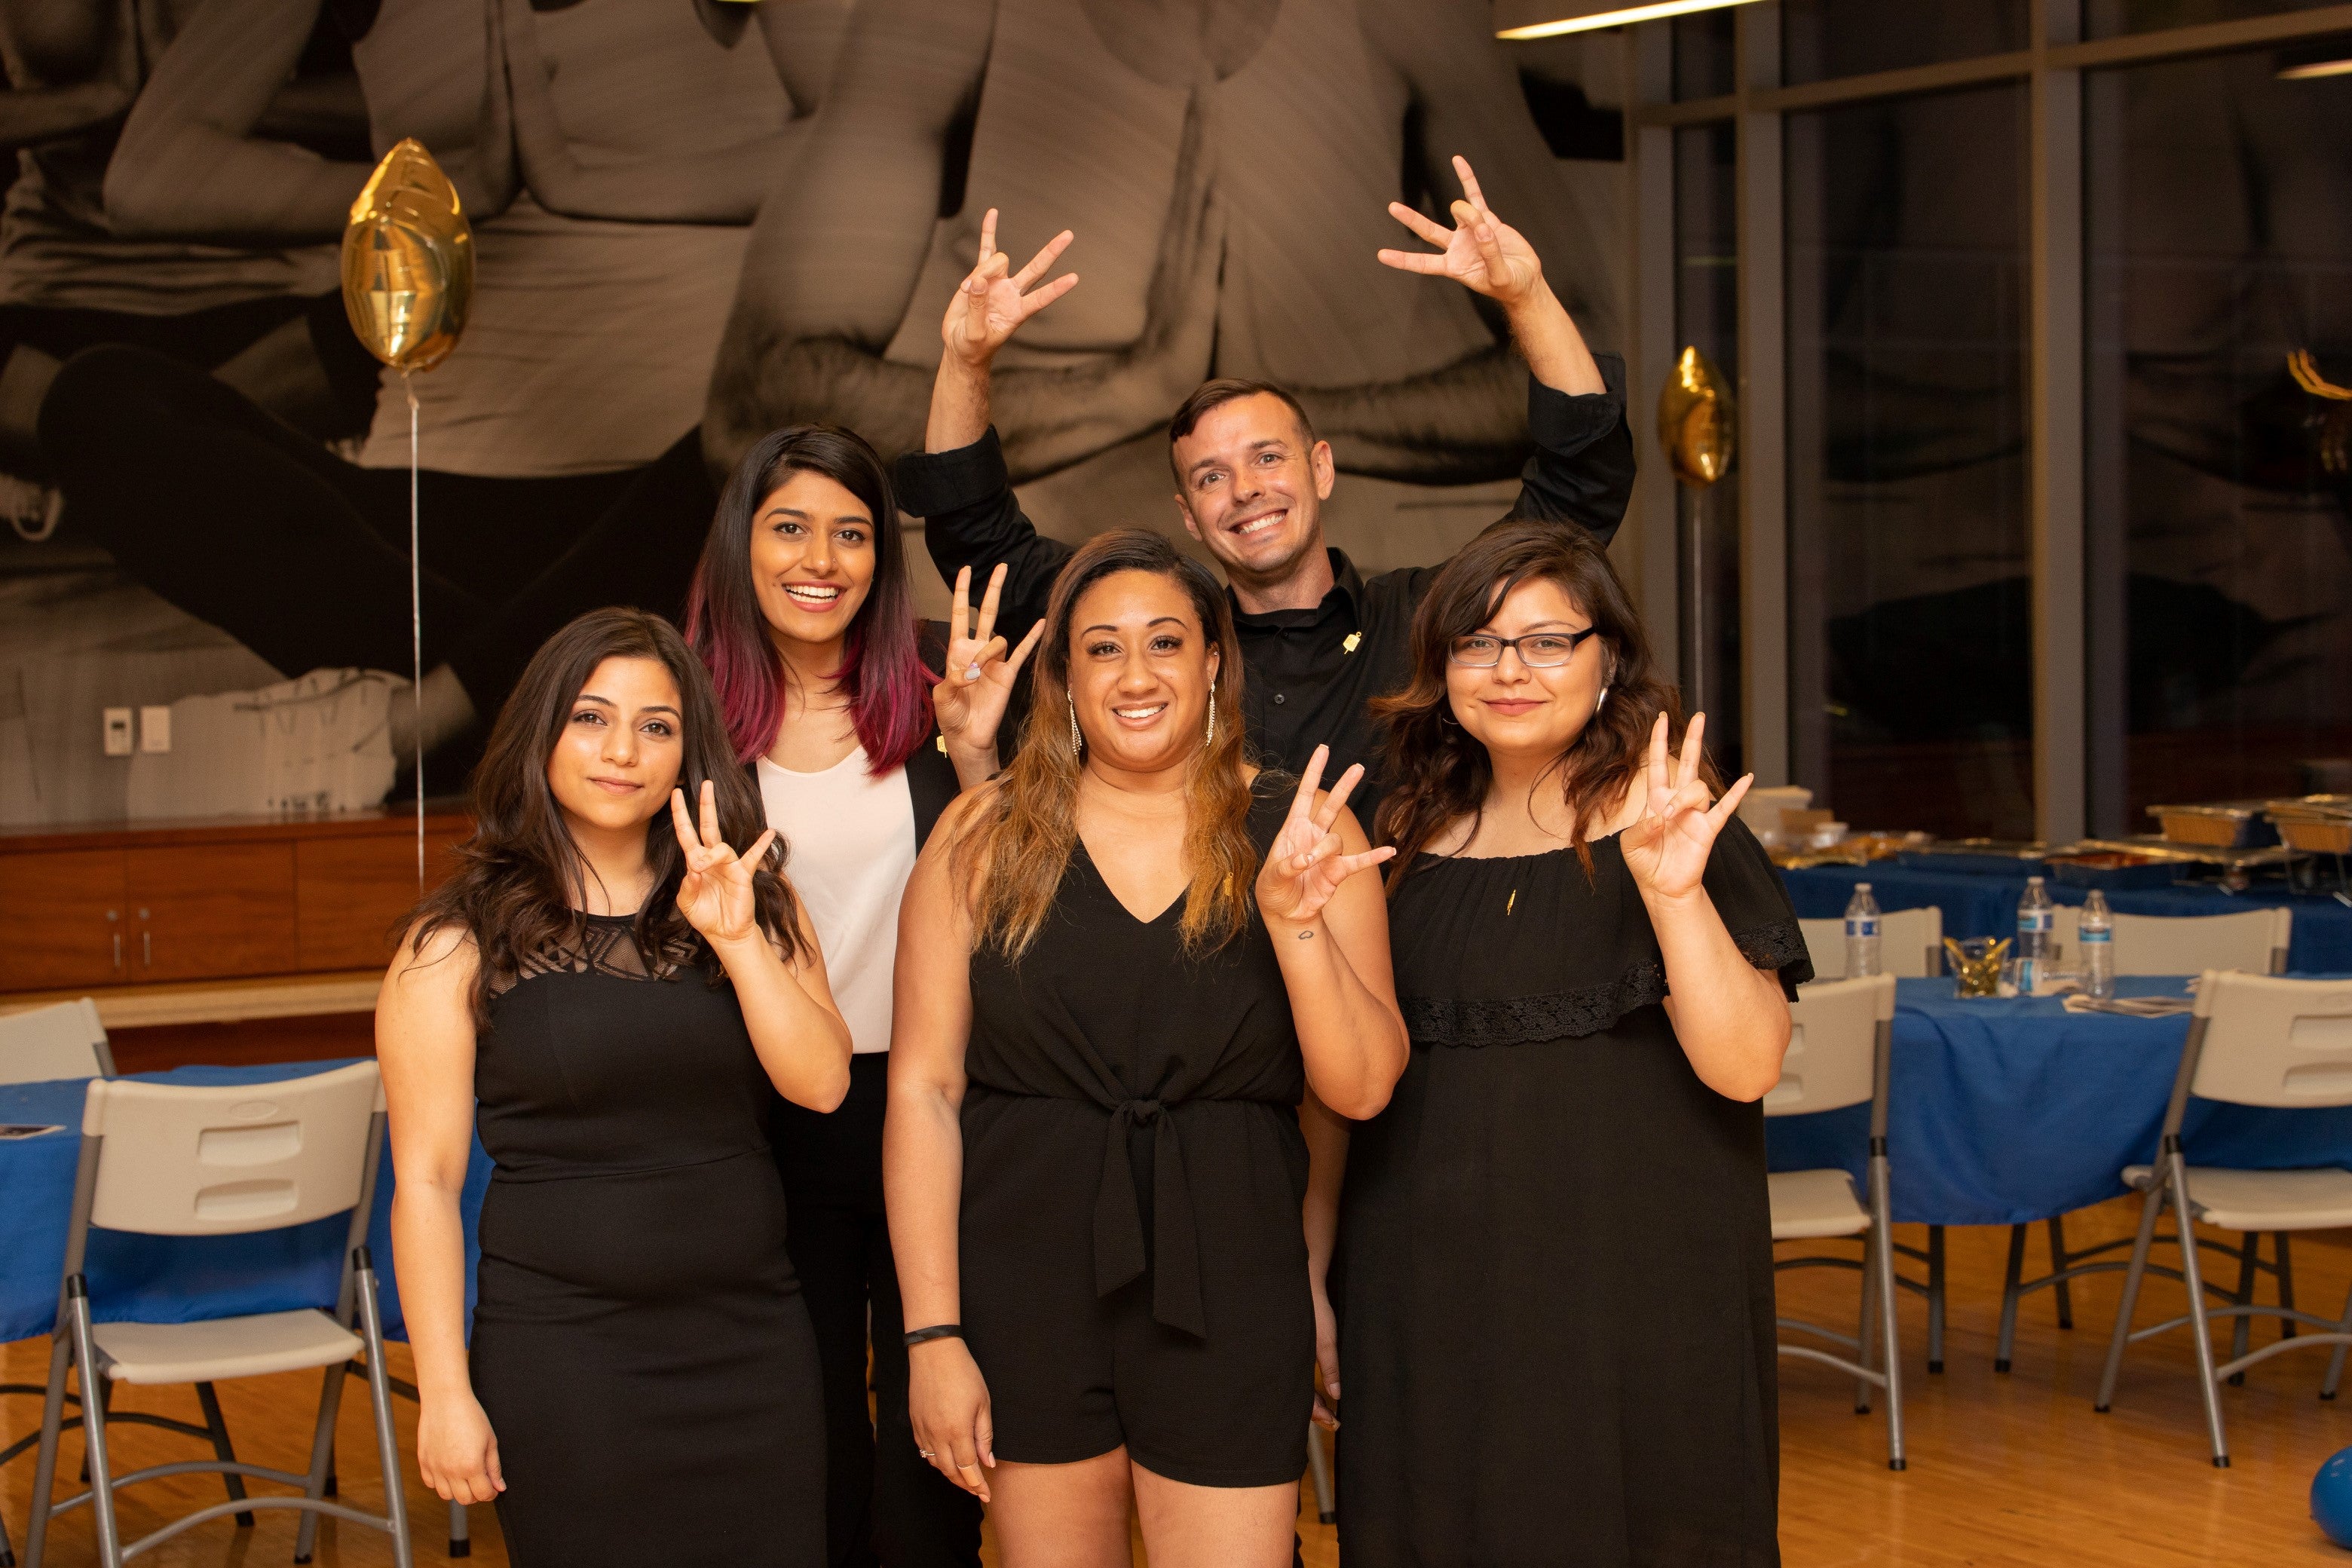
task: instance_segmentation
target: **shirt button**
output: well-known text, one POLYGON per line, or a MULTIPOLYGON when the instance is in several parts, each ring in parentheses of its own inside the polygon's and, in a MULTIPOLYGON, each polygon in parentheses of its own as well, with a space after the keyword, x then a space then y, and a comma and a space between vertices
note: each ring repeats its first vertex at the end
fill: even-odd
POLYGON ((1284 694, 1280 693, 1276 693, 1273 697, 1272 700, 1276 705, 1281 705, 1286 701, 1286 698, 1284 694))

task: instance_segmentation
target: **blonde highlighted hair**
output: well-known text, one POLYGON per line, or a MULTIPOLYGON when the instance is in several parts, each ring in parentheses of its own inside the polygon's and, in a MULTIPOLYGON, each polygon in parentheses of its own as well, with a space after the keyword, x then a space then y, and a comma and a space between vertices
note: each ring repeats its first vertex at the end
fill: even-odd
POLYGON ((976 794, 950 859, 958 883, 970 889, 976 944, 992 944, 1016 962, 1034 941, 1049 914, 1077 840, 1076 803, 1083 760, 1072 744, 1069 675, 1075 607, 1087 590, 1115 573, 1136 571, 1166 578, 1183 591, 1219 658, 1211 687, 1216 717, 1215 732, 1187 763, 1185 860, 1192 872, 1179 931, 1185 949, 1195 955, 1221 948, 1245 929, 1259 857, 1247 824, 1252 797, 1242 731, 1243 668, 1224 594, 1206 569, 1181 554, 1166 538, 1147 530, 1123 528, 1095 536, 1074 555, 1055 581, 1034 668, 1033 700, 1014 762, 976 794))

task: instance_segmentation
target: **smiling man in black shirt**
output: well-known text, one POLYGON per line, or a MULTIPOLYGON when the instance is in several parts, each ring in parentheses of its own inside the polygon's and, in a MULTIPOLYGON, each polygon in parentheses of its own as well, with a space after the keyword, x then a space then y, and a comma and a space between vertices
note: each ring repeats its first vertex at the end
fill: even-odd
MULTIPOLYGON (((1324 537, 1319 509, 1337 481, 1333 457, 1300 397, 1267 383, 1224 379, 1202 384, 1171 419, 1171 459, 1183 525, 1224 568, 1246 671, 1246 731, 1263 758, 1297 773, 1319 742, 1332 747, 1327 778, 1360 761, 1370 773, 1352 803, 1369 829, 1377 800, 1381 736, 1368 702, 1406 682, 1411 617, 1439 567, 1405 568, 1366 580, 1324 537)), ((1465 188, 1450 229, 1398 203, 1389 210, 1439 252, 1380 251, 1388 267, 1454 280, 1498 304, 1530 372, 1527 424, 1535 447, 1511 515, 1582 526, 1607 542, 1622 521, 1635 471, 1619 358, 1591 354, 1525 238, 1489 211, 1466 161, 1454 161, 1465 188)), ((900 458, 895 477, 900 507, 925 519, 927 545, 942 574, 1007 566, 997 630, 1015 642, 1043 612, 1051 584, 1072 548, 1039 534, 1019 508, 990 416, 990 363, 1022 322, 1076 285, 1073 275, 1037 286, 1072 237, 1066 230, 1017 274, 994 248, 992 211, 983 227, 979 261, 947 311, 924 452, 900 458)))

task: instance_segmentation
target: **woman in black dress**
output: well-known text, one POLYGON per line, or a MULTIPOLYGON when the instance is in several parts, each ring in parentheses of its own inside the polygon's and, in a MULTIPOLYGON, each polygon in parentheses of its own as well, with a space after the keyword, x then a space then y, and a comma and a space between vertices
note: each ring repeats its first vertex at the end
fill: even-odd
POLYGON ((1670 762, 1675 696, 1654 672, 1638 620, 1601 548, 1579 531, 1521 522, 1489 531, 1444 569, 1415 620, 1413 683, 1383 704, 1393 728, 1381 836, 1399 850, 1391 876, 1397 989, 1412 1041, 1412 1061, 1383 1114, 1353 1128, 1315 1118, 1318 1184, 1309 1220, 1319 1263, 1337 1199, 1338 1248, 1328 1288, 1339 1331, 1340 1543, 1349 1568, 1590 1564, 1603 1568, 1777 1563, 1774 1299, 1761 1097, 1776 1081, 1791 1027, 1785 1000, 1811 972, 1778 874, 1734 814, 1748 779, 1712 802, 1696 717, 1670 762))
POLYGON ((1056 579, 1038 655, 1035 696, 1016 762, 993 782, 958 799, 919 861, 903 906, 885 1177, 911 1351, 912 1426, 935 1465, 991 1503, 1006 1568, 1129 1563, 1131 1501, 1155 1568, 1273 1568, 1288 1562, 1311 1394, 1313 1321, 1301 1220, 1307 1159, 1295 1109, 1307 1089, 1351 1116, 1377 1112, 1403 1065, 1407 1045, 1390 990, 1383 901, 1363 869, 1381 862, 1343 807, 1359 769, 1318 795, 1319 756, 1295 791, 1253 777, 1238 737, 1241 668, 1223 593, 1158 534, 1121 530, 1091 540, 1056 579))
POLYGON ((766 1139, 769 1089, 820 1110, 846 1092, 850 1040, 749 780, 734 764, 707 676, 677 634, 656 616, 617 608, 583 616, 541 648, 500 714, 473 789, 477 826, 451 879, 423 903, 376 1013, 397 1184, 392 1223, 419 1384, 418 1460, 425 1480, 447 1499, 496 1502, 510 1557, 522 1568, 659 1563, 814 1568, 824 1561, 824 1431, 814 1342, 784 1247, 784 1199, 766 1139), (498 1167, 483 1209, 469 1376, 460 1193, 476 1128, 498 1167))

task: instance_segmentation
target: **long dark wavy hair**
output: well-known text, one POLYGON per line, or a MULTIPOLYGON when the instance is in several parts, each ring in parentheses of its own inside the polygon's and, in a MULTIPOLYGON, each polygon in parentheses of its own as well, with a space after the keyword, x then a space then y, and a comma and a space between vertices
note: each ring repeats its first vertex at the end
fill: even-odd
MULTIPOLYGON (((440 929, 454 928, 471 939, 478 956, 472 1009, 480 1024, 499 977, 524 975, 583 951, 588 868, 548 781, 548 763, 586 682, 606 658, 643 658, 661 663, 680 692, 681 764, 677 785, 697 804, 703 781, 713 782, 719 826, 729 845, 746 849, 767 826, 757 790, 732 754, 709 678, 677 630, 662 617, 636 609, 605 608, 583 615, 558 632, 536 653, 498 717, 470 789, 475 832, 456 852, 458 868, 412 913, 411 960, 440 929)), ((662 973, 699 965, 716 984, 720 966, 675 905, 685 868, 667 797, 645 827, 652 889, 636 913, 632 934, 649 968, 662 973)), ((786 849, 780 836, 753 881, 759 923, 789 960, 799 949, 799 923, 793 894, 782 876, 786 849)))
POLYGON ((1077 839, 1076 798, 1084 759, 1071 744, 1069 685, 1073 616, 1079 598, 1096 583, 1118 572, 1139 571, 1167 578, 1182 589, 1220 658, 1211 689, 1217 714, 1215 734, 1192 757, 1186 779, 1187 824, 1183 855, 1192 875, 1179 931, 1185 950, 1194 953, 1214 951, 1245 929, 1259 854, 1247 828, 1252 797, 1242 731, 1243 668, 1226 596, 1209 572, 1156 532, 1130 527, 1097 534, 1078 550, 1055 578, 1034 667, 1034 695, 1013 763, 984 787, 963 826, 950 860, 960 881, 975 889, 972 903, 976 936, 1017 960, 1045 921, 1077 839))
POLYGON ((843 667, 830 677, 839 681, 873 777, 898 768, 928 738, 932 721, 929 689, 939 678, 922 664, 906 550, 886 466, 872 447, 853 430, 814 423, 772 431, 754 444, 735 467, 722 492, 688 594, 686 611, 687 637, 709 668, 739 765, 769 752, 786 712, 785 671, 759 605, 750 566, 752 527, 761 503, 797 471, 819 474, 841 485, 868 509, 874 526, 875 570, 866 600, 853 619, 845 642, 843 667))
MULTIPOLYGON (((1592 868, 1587 829, 1617 804, 1645 764, 1650 732, 1660 712, 1668 715, 1670 743, 1678 747, 1684 727, 1678 691, 1658 676, 1638 613, 1601 545, 1588 531, 1554 523, 1517 521, 1496 524, 1476 538, 1443 568, 1416 613, 1412 631, 1411 683, 1402 691, 1374 701, 1373 711, 1388 724, 1385 791, 1378 816, 1379 839, 1398 849, 1386 878, 1391 894, 1402 883, 1421 852, 1455 821, 1479 816, 1494 774, 1486 747, 1454 717, 1447 689, 1448 648, 1454 638, 1478 631, 1512 591, 1530 580, 1548 579, 1559 584, 1598 628, 1607 693, 1600 713, 1588 722, 1554 764, 1572 821, 1570 842, 1589 874, 1592 868)), ((1720 784, 1710 764, 1704 773, 1711 789, 1720 784)))

